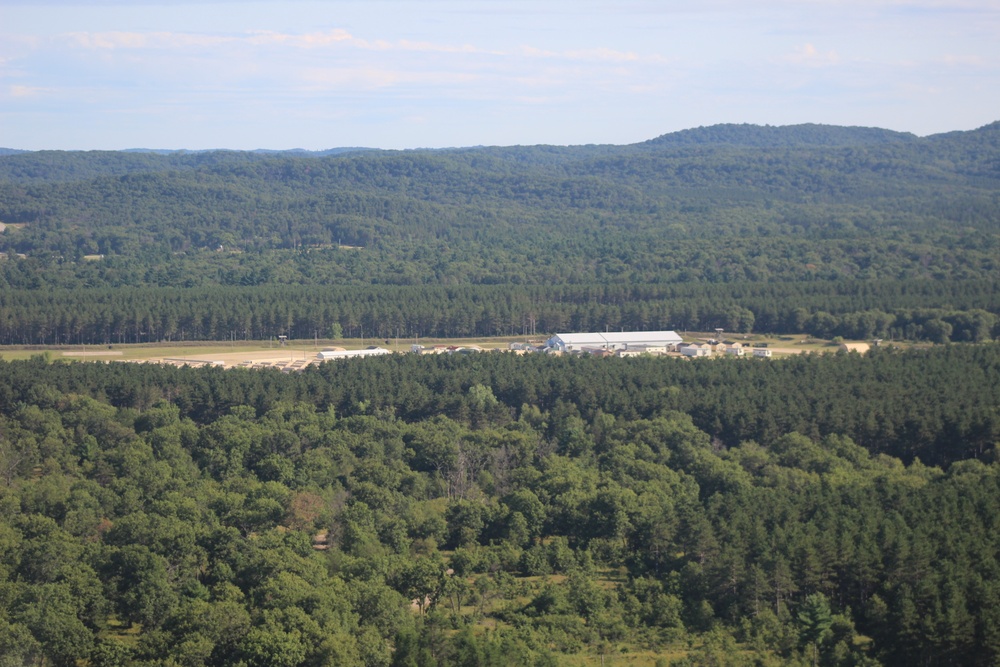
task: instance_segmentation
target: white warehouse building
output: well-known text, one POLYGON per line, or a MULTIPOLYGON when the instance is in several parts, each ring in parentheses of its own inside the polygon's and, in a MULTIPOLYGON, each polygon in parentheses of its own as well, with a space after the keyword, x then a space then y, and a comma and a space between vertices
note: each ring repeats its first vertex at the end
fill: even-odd
POLYGON ((316 359, 320 361, 339 359, 378 356, 391 354, 390 350, 378 347, 370 347, 366 349, 355 350, 329 349, 319 352, 316 359))
POLYGON ((682 342, 681 338, 675 331, 645 331, 641 332, 605 332, 583 333, 564 333, 556 334, 546 341, 546 347, 563 352, 576 352, 586 348, 601 348, 607 350, 625 350, 642 346, 674 346, 682 342))

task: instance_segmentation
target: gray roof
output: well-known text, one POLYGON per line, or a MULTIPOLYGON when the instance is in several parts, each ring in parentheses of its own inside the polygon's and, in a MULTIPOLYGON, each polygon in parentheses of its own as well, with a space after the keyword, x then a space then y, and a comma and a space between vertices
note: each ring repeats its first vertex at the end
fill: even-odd
POLYGON ((636 332, 603 332, 581 333, 558 333, 549 340, 553 344, 561 343, 566 346, 578 347, 583 346, 623 345, 628 344, 633 345, 675 343, 681 342, 681 338, 675 331, 640 331, 636 332))

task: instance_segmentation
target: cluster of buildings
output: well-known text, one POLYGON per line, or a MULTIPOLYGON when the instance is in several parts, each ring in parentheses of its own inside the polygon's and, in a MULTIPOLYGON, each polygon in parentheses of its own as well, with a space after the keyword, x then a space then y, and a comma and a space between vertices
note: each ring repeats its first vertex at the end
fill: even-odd
POLYGON ((471 354, 484 351, 484 348, 477 345, 458 346, 454 345, 442 345, 442 344, 427 346, 416 344, 412 344, 411 349, 412 353, 428 355, 447 354, 471 354))
MULTIPOLYGON (((519 353, 582 354, 624 357, 647 355, 659 356, 664 355, 691 357, 703 357, 716 355, 766 357, 772 357, 772 351, 764 344, 752 345, 748 343, 709 341, 685 343, 675 331, 641 331, 631 332, 562 333, 554 335, 543 343, 510 343, 509 350, 519 353)), ((467 354, 483 352, 485 348, 475 345, 428 345, 412 344, 410 351, 417 354, 467 354)), ((388 349, 373 347, 365 350, 345 350, 338 348, 324 350, 317 356, 316 361, 344 358, 390 354, 388 349)))
POLYGON ((752 345, 748 343, 742 343, 731 342, 721 343, 709 341, 705 343, 692 343, 683 345, 676 351, 685 356, 696 357, 718 355, 734 356, 739 357, 750 356, 760 358, 772 358, 772 350, 765 344, 752 345))
POLYGON ((771 357, 773 352, 764 345, 753 346, 734 342, 723 343, 713 340, 702 343, 695 342, 687 343, 674 331, 646 331, 642 332, 604 332, 555 334, 541 345, 515 343, 510 346, 512 350, 523 353, 536 352, 555 354, 584 354, 625 357, 644 355, 678 355, 686 357, 703 357, 715 355, 771 357))
MULTIPOLYGON (((579 354, 602 356, 633 357, 639 355, 701 357, 717 355, 765 357, 772 357, 772 351, 764 344, 752 345, 748 343, 710 341, 685 343, 675 331, 640 331, 636 332, 613 332, 567 333, 556 334, 544 342, 528 343, 511 343, 508 349, 516 353, 579 354)), ((413 344, 410 348, 411 353, 426 355, 453 354, 463 355, 482 352, 486 350, 478 345, 448 345, 444 344, 428 345, 413 344)), ((366 350, 325 350, 318 355, 316 362, 332 359, 389 354, 389 350, 374 347, 366 350)))
MULTIPOLYGON (((714 340, 687 343, 674 331, 563 333, 554 335, 544 342, 524 343, 512 343, 508 349, 518 354, 537 353, 628 357, 644 355, 684 357, 708 357, 713 355, 771 357, 773 352, 763 344, 752 345, 748 343, 722 342, 714 340)), ((332 360, 386 355, 394 353, 386 348, 372 346, 365 349, 326 348, 312 356, 302 352, 272 352, 238 362, 203 356, 161 359, 157 362, 179 366, 216 366, 227 367, 238 365, 247 368, 272 368, 287 372, 300 371, 314 364, 332 360)), ((457 354, 462 355, 483 352, 484 348, 474 345, 423 345, 415 344, 410 347, 413 354, 457 354)))

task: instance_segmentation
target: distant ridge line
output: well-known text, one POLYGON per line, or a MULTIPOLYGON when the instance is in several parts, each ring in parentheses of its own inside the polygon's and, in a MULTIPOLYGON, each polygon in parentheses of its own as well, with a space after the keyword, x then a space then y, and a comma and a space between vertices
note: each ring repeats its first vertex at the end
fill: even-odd
POLYGON ((571 145, 539 144, 532 146, 477 146, 407 149, 403 150, 366 147, 339 147, 315 151, 301 148, 283 149, 257 149, 247 150, 220 148, 204 149, 171 149, 137 148, 114 150, 89 149, 83 150, 65 150, 55 149, 31 150, 0 147, 0 158, 31 153, 97 153, 146 154, 175 157, 206 155, 216 153, 244 154, 265 157, 326 157, 367 153, 411 153, 492 150, 513 150, 527 148, 572 149, 601 147, 606 150, 619 148, 646 149, 724 146, 751 148, 838 148, 864 146, 917 144, 921 142, 988 136, 991 144, 996 143, 995 135, 1000 129, 1000 119, 976 129, 951 131, 921 137, 912 133, 896 131, 877 127, 847 126, 807 123, 781 126, 731 123, 703 126, 667 133, 645 141, 631 144, 585 144, 571 145))

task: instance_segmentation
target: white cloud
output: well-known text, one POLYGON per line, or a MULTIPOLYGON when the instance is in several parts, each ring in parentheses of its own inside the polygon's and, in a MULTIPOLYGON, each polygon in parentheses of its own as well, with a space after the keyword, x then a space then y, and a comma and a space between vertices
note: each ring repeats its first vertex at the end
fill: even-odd
POLYGON ((533 46, 523 45, 515 52, 525 57, 541 59, 560 59, 574 61, 605 62, 616 63, 668 63, 670 60, 658 54, 650 54, 644 55, 629 51, 621 51, 605 47, 558 51, 542 49, 533 46))
POLYGON ((275 44, 303 48, 321 48, 345 43, 357 45, 362 42, 351 35, 348 31, 341 29, 334 29, 324 32, 297 34, 281 33, 269 31, 261 31, 239 39, 254 45, 270 45, 275 44))
POLYGON ((64 36, 74 47, 96 50, 185 49, 231 45, 242 45, 254 47, 281 46, 300 49, 319 49, 344 46, 349 46, 360 50, 468 54, 478 53, 500 55, 497 51, 486 51, 469 44, 456 45, 403 39, 395 41, 381 39, 369 40, 357 37, 346 30, 338 28, 323 32, 299 33, 284 33, 272 31, 255 31, 237 35, 216 35, 180 32, 79 32, 69 33, 64 36))
POLYGON ((796 48, 794 52, 784 57, 784 60, 791 63, 812 66, 825 66, 836 65, 840 63, 841 59, 837 52, 833 50, 822 52, 811 43, 807 43, 796 48))
POLYGON ((585 50, 568 51, 563 54, 568 58, 579 60, 586 60, 603 61, 619 63, 624 62, 637 62, 641 59, 639 55, 633 52, 624 52, 618 51, 608 48, 597 48, 585 50))
POLYGON ((12 85, 8 87, 8 92, 10 97, 19 98, 34 98, 51 91, 44 88, 21 85, 12 85))
POLYGON ((944 64, 951 66, 976 67, 983 67, 989 65, 982 56, 976 55, 968 55, 946 54, 943 58, 944 64))
POLYGON ((196 33, 116 31, 68 33, 59 40, 73 48, 101 55, 96 59, 79 59, 75 64, 84 75, 121 79, 137 77, 134 85, 146 90, 173 86, 187 91, 215 89, 220 97, 235 86, 248 90, 256 87, 264 95, 385 90, 410 86, 422 86, 422 98, 515 99, 531 90, 551 88, 556 97, 573 99, 597 89, 642 95, 656 89, 666 57, 604 47, 581 49, 549 50, 528 46, 496 51, 468 43, 404 39, 390 40, 362 38, 343 28, 301 33, 257 31, 234 35, 213 35, 196 33))
POLYGON ((77 32, 65 34, 64 38, 73 46, 87 50, 141 50, 145 49, 168 50, 186 50, 194 47, 201 48, 212 47, 232 43, 234 39, 229 37, 187 33, 163 32, 77 32))
POLYGON ((433 71, 410 71, 403 69, 382 68, 369 66, 362 67, 316 68, 305 70, 298 73, 298 80, 304 83, 309 90, 318 91, 355 87, 367 90, 403 85, 442 86, 467 85, 477 80, 476 75, 451 72, 433 71))
POLYGON ((420 52, 454 53, 471 54, 483 54, 500 55, 500 52, 495 52, 485 51, 468 44, 459 46, 443 45, 427 42, 421 42, 406 40, 400 40, 398 43, 399 50, 407 51, 420 52))

